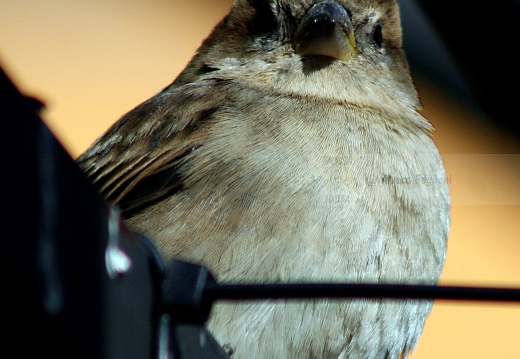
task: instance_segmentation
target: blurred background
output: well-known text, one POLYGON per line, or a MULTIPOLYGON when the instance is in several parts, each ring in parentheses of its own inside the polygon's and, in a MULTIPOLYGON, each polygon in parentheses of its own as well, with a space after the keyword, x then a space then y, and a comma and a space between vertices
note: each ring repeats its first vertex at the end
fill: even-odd
MULTIPOLYGON (((122 115, 169 84, 187 63, 201 42, 232 5, 232 0, 45 0, 0 0, 0 64, 23 92, 41 99, 47 105, 43 118, 74 159, 122 115)), ((435 127, 433 135, 445 162, 452 199, 452 222, 446 264, 441 283, 457 285, 520 286, 520 190, 517 182, 520 177, 520 142, 515 128, 504 121, 503 114, 494 113, 493 109, 508 109, 512 103, 499 97, 504 106, 475 105, 483 94, 490 93, 518 97, 517 87, 503 94, 500 86, 474 92, 466 85, 471 66, 461 68, 451 55, 469 52, 449 39, 465 38, 464 43, 478 52, 474 62, 495 60, 507 67, 510 56, 507 48, 500 49, 478 34, 492 29, 482 20, 475 29, 462 26, 435 36, 435 26, 427 19, 434 11, 422 12, 418 2, 404 0, 400 2, 402 8, 405 47, 423 104, 422 112, 435 127), (471 40, 479 41, 482 47, 471 45, 471 40)), ((520 358, 520 304, 500 304, 438 301, 435 305, 413 359, 440 358, 520 358)), ((508 113, 512 124, 518 121, 518 113, 508 113)), ((489 62, 488 75, 492 75, 497 62, 489 62)), ((504 81, 516 78, 511 74, 504 81)))

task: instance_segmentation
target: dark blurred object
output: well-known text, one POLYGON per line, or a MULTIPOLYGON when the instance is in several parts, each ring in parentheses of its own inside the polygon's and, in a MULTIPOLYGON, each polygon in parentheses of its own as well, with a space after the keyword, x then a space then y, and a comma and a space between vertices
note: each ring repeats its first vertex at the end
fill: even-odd
POLYGON ((40 119, 37 112, 43 106, 39 101, 22 96, 0 68, 0 115, 2 128, 0 144, 0 157, 3 168, 0 174, 1 194, 0 226, 2 233, 0 240, 0 268, 3 300, 0 309, 3 351, 6 356, 101 359, 135 359, 156 358, 158 350, 162 348, 163 358, 171 358, 171 352, 164 352, 164 347, 177 352, 175 359, 202 358, 224 358, 224 352, 201 323, 184 323, 174 322, 167 328, 158 324, 163 318, 158 306, 163 276, 161 259, 150 242, 142 236, 127 230, 116 209, 108 207, 97 191, 40 119))
POLYGON ((147 255, 135 235, 125 230, 116 214, 107 207, 104 201, 40 119, 37 113, 39 102, 21 95, 2 71, 0 77, 0 105, 2 128, 0 155, 3 168, 0 175, 2 203, 0 214, 0 227, 2 231, 0 258, 3 303, 1 310, 1 326, 4 337, 3 351, 10 355, 26 357, 39 356, 58 358, 149 358, 153 338, 152 317, 153 290, 147 255))
POLYGON ((520 0, 503 0, 483 5, 468 1, 456 2, 444 0, 440 1, 412 0, 398 0, 401 5, 404 34, 404 46, 413 71, 419 72, 438 84, 444 89, 485 113, 494 123, 520 135, 520 128, 517 120, 518 116, 514 106, 519 95, 518 87, 520 67, 516 54, 517 26, 520 15, 520 0))

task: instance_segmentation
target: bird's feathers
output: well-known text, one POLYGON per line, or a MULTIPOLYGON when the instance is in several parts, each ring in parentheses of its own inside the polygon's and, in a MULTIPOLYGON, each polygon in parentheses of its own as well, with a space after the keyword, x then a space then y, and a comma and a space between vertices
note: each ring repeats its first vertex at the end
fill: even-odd
MULTIPOLYGON (((167 258, 181 258, 207 264, 220 280, 240 282, 341 281, 436 283, 444 262, 449 222, 449 197, 442 160, 430 136, 431 125, 417 111, 419 102, 401 46, 401 34, 397 4, 389 0, 335 0, 348 11, 355 34, 356 53, 347 62, 321 56, 299 56, 295 51, 295 31, 311 6, 321 6, 318 0, 237 0, 229 15, 219 23, 180 76, 166 89, 128 113, 83 153, 77 161, 109 201, 122 207, 132 228, 148 234, 167 258)), ((432 304, 427 302, 335 302, 219 304, 211 317, 210 328, 222 344, 230 342, 236 349, 235 359, 295 359, 396 358, 414 348, 432 304)))

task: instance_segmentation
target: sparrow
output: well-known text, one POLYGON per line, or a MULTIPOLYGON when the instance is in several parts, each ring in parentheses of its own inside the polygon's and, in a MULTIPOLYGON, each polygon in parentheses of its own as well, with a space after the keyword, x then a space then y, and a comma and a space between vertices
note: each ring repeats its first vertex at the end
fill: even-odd
MULTIPOLYGON (((77 159, 79 164, 110 204, 120 207, 130 228, 149 236, 166 259, 188 260, 208 266, 219 281, 234 283, 340 282, 436 284, 445 260, 450 218, 450 199, 442 160, 431 135, 432 126, 420 113, 420 103, 402 47, 402 37, 398 4, 393 0, 236 0, 229 13, 214 29, 179 76, 167 87, 126 114, 77 159)), ((217 303, 207 326, 221 344, 234 350, 234 359, 283 359, 405 358, 416 346, 433 303, 428 301, 374 299, 370 300, 300 300, 217 303)))

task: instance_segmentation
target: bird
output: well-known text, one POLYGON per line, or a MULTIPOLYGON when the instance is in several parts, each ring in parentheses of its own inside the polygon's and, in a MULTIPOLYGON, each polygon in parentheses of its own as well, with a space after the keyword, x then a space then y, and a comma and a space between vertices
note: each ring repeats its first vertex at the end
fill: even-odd
MULTIPOLYGON (((110 205, 120 207, 129 228, 149 236, 166 260, 186 260, 208 266, 218 281, 229 283, 305 283, 338 282, 437 284, 444 265, 450 221, 450 199, 444 165, 432 134, 434 127, 421 113, 420 99, 403 49, 399 4, 393 0, 235 0, 226 16, 213 29, 182 72, 168 86, 121 117, 76 160, 110 205)), ((383 359, 406 358, 415 350, 433 303, 429 301, 372 299, 217 302, 207 325, 220 344, 229 349, 233 359, 383 359)))

